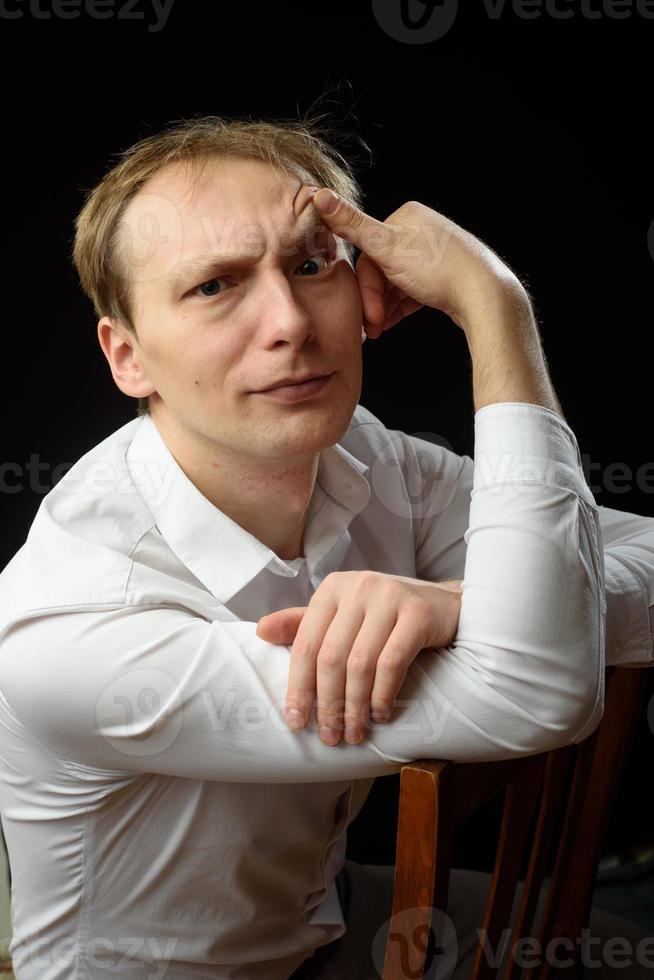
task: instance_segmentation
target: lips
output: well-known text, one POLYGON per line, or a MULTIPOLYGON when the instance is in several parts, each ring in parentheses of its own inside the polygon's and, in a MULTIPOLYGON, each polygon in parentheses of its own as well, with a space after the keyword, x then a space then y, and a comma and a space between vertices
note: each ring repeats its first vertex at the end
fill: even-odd
POLYGON ((280 402, 295 403, 317 396, 328 386, 333 374, 316 376, 309 380, 288 384, 280 384, 274 387, 256 393, 265 395, 269 399, 280 402))
POLYGON ((284 387, 291 387, 309 382, 315 380, 327 377, 329 375, 323 374, 312 374, 299 378, 282 380, 271 386, 259 391, 269 391, 284 387))

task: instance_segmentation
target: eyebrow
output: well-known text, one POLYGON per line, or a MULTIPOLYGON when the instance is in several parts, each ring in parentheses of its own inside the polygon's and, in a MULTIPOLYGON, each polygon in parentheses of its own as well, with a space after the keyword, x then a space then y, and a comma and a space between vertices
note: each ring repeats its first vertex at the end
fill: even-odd
MULTIPOLYGON (((170 282, 173 286, 178 285, 190 277, 196 278, 214 272, 219 268, 231 265, 242 265, 252 261, 252 254, 227 251, 220 253, 203 254, 176 265, 173 273, 168 277, 170 282)), ((285 240, 283 248, 301 247, 308 235, 314 236, 322 232, 332 233, 329 227, 324 224, 317 211, 313 209, 309 218, 294 235, 285 240)))

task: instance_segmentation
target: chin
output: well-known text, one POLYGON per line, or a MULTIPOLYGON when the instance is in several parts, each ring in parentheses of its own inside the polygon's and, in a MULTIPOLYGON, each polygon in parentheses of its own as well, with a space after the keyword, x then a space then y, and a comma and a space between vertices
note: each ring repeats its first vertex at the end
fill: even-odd
POLYGON ((351 421, 357 403, 355 402, 351 407, 346 405, 340 404, 337 408, 333 408, 323 427, 325 444, 319 448, 326 448, 340 441, 346 433, 351 421))
POLYGON ((351 420, 352 412, 335 411, 327 407, 325 413, 320 413, 320 417, 298 417, 293 425, 287 429, 287 439, 279 429, 278 434, 281 443, 285 442, 289 452, 309 453, 314 452, 320 452, 338 443, 347 430, 351 420))

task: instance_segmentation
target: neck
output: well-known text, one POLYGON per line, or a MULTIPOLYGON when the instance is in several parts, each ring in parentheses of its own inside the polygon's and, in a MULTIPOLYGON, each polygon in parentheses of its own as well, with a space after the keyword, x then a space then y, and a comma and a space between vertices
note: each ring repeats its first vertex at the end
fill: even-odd
POLYGON ((157 419, 156 426, 175 460, 190 481, 214 506, 272 550, 280 558, 287 561, 303 556, 303 538, 307 515, 317 476, 319 452, 292 459, 264 459, 238 454, 214 444, 209 450, 191 445, 157 419))

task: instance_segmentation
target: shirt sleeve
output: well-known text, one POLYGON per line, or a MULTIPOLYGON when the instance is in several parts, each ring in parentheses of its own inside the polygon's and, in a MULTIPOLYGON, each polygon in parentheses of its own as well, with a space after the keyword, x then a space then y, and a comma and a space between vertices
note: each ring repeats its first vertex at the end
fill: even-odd
POLYGON ((256 622, 205 621, 181 607, 127 605, 110 609, 60 612, 10 626, 1 645, 0 689, 8 707, 48 752, 82 772, 158 773, 191 778, 244 782, 307 782, 367 778, 396 772, 402 764, 422 757, 481 762, 537 753, 587 737, 602 717, 604 689, 604 580, 598 508, 586 484, 574 433, 562 418, 548 409, 523 402, 487 405, 475 414, 475 457, 468 526, 463 536, 466 549, 459 631, 451 647, 420 651, 408 671, 389 723, 372 726, 369 737, 357 745, 325 746, 317 735, 315 717, 304 731, 292 732, 283 719, 291 647, 271 644, 255 636, 256 622))
MULTIPOLYGON (((606 635, 605 666, 641 667, 654 665, 654 518, 598 506, 598 514, 602 535, 605 570, 606 635)), ((470 520, 470 502, 474 476, 474 460, 466 455, 459 456, 444 447, 437 447, 423 439, 394 432, 395 437, 403 440, 409 469, 413 467, 425 492, 414 505, 412 517, 415 529, 417 577, 430 582, 464 578, 467 545, 465 535, 470 520)))
POLYGON ((606 664, 633 668, 654 665, 654 519, 601 506, 598 511, 603 534, 607 609, 606 634, 606 664))

